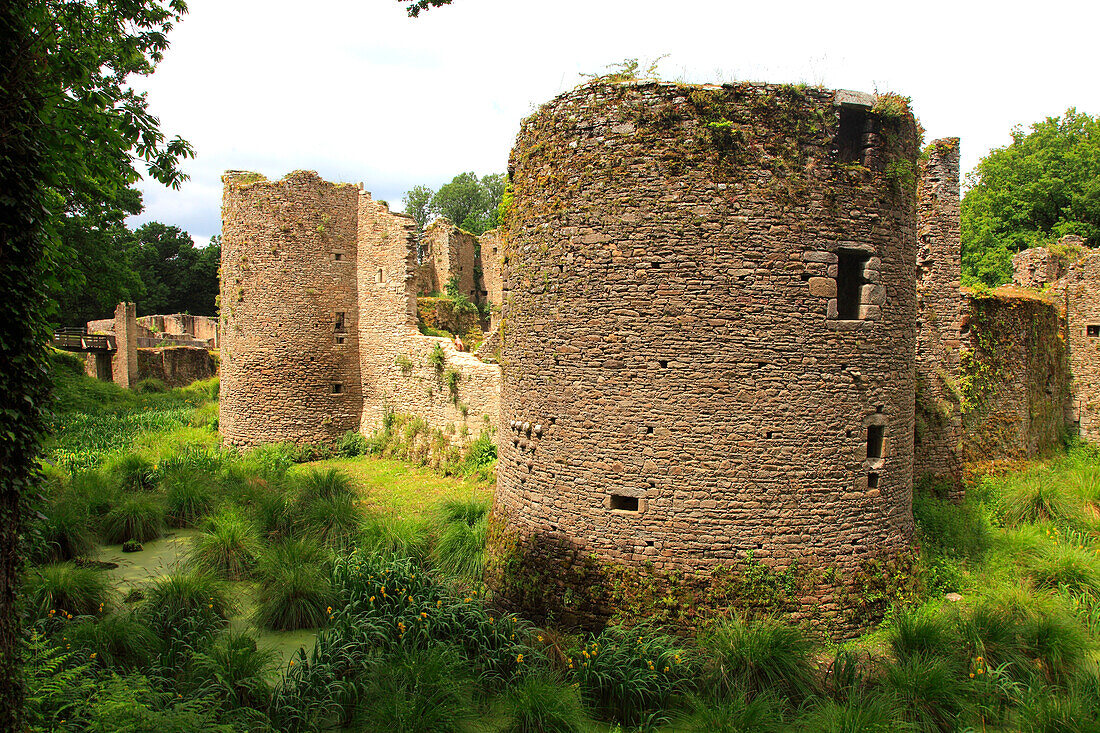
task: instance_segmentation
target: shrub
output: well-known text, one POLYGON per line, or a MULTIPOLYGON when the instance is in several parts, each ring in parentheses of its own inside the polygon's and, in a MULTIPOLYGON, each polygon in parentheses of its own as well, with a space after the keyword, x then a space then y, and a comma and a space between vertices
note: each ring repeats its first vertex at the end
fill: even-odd
POLYGON ((466 474, 482 471, 491 467, 497 459, 497 449, 489 432, 483 430, 477 438, 467 446, 465 456, 463 460, 466 474))
POLYGON ((368 445, 366 437, 358 431, 354 430, 350 430, 343 435, 338 443, 337 452, 341 455, 348 457, 355 457, 363 455, 368 452, 368 445))
POLYGON ((769 691, 797 702, 802 700, 815 690, 814 644, 801 629, 774 618, 766 618, 759 620, 744 620, 736 616, 716 626, 702 638, 701 643, 709 658, 704 675, 705 685, 718 695, 729 696, 740 690, 751 696, 769 691))
POLYGON ((123 553, 131 553, 143 551, 143 546, 138 542, 134 540, 128 540, 123 543, 121 548, 123 553))
POLYGON ((176 635, 206 634, 224 625, 235 608, 224 582, 200 570, 191 569, 173 571, 152 581, 146 590, 145 617, 154 633, 162 639, 176 635))
POLYGON ((948 659, 961 657, 962 641, 957 626, 944 615, 929 611, 900 611, 896 616, 887 634, 887 642, 896 660, 906 660, 917 657, 948 659))
POLYGON ((327 622, 331 614, 332 607, 336 602, 329 579, 319 566, 300 561, 277 568, 273 564, 265 565, 264 578, 257 595, 257 604, 254 620, 262 628, 278 630, 288 630, 317 627, 327 622))
POLYGON ((894 662, 885 662, 884 667, 883 686, 894 695, 905 719, 920 730, 929 731, 951 730, 962 711, 965 697, 965 688, 960 682, 961 676, 948 659, 916 652, 894 662))
POLYGON ((901 724, 900 713, 891 699, 881 694, 867 694, 852 697, 844 701, 826 700, 820 704, 809 708, 809 712, 799 719, 793 729, 803 733, 893 733, 906 728, 901 724))
POLYGON ((1031 564, 1031 572, 1038 587, 1053 589, 1064 588, 1074 592, 1100 595, 1100 561, 1093 551, 1083 549, 1062 543, 1056 543, 1046 548, 1031 564))
POLYGON ((432 559, 438 570, 471 580, 477 580, 481 578, 485 562, 485 546, 488 530, 488 522, 490 503, 485 499, 474 498, 465 501, 449 500, 443 504, 438 524, 438 539, 432 551, 432 559))
POLYGON ((608 717, 635 725, 649 712, 665 709, 673 695, 680 691, 692 674, 687 653, 677 640, 644 627, 628 628, 609 626, 582 647, 572 650, 567 661, 571 675, 587 700, 608 717))
POLYGON ((131 539, 140 542, 145 542, 160 536, 165 528, 165 508, 161 498, 151 494, 129 494, 123 496, 115 507, 108 512, 101 524, 101 534, 105 542, 112 544, 122 543, 131 539))
POLYGON ((188 560, 196 567, 226 580, 240 580, 249 576, 260 551, 260 544, 256 529, 240 508, 233 505, 227 505, 204 521, 201 532, 193 538, 188 560))
POLYGON ((913 512, 924 545, 938 552, 972 558, 978 557, 987 548, 989 541, 989 523, 976 500, 969 498, 959 505, 945 499, 941 499, 922 491, 914 491, 913 512))
POLYGON ((364 553, 381 555, 387 557, 410 558, 417 560, 423 560, 428 554, 429 538, 426 523, 414 517, 396 517, 388 514, 368 513, 364 519, 362 532, 359 539, 359 547, 364 553))
POLYGON ((776 733, 784 729, 782 705, 770 694, 761 694, 749 699, 739 694, 728 698, 710 700, 694 695, 688 696, 688 709, 678 718, 674 729, 683 733, 776 733))
POLYGON ((65 495, 49 502, 43 509, 41 525, 43 546, 35 553, 40 560, 61 561, 86 555, 94 549, 96 540, 93 530, 93 524, 87 504, 70 495, 65 495))
POLYGON ((112 460, 107 467, 107 473, 112 476, 124 491, 150 491, 156 487, 157 479, 156 471, 152 462, 143 455, 135 453, 126 453, 112 460))
POLYGON ((331 552, 308 538, 285 538, 263 549, 259 555, 255 576, 262 582, 272 582, 289 567, 305 565, 319 568, 331 560, 331 552))
POLYGON ((270 696, 269 674, 275 667, 278 653, 271 649, 260 649, 255 638, 243 632, 230 631, 218 637, 205 651, 194 655, 192 662, 195 675, 206 689, 214 691, 229 701, 233 706, 259 708, 265 706, 270 696))
POLYGON ((348 475, 336 468, 314 469, 308 471, 298 481, 298 500, 302 505, 316 500, 355 496, 356 492, 354 485, 348 475))
POLYGON ((1050 471, 1046 469, 1035 469, 1020 475, 1012 476, 1007 480, 1001 502, 1001 509, 1004 519, 1010 526, 1045 521, 1076 523, 1081 520, 1082 514, 1079 499, 1071 495, 1055 482, 1050 471))
POLYGON ((170 525, 178 527, 192 526, 199 518, 212 510, 217 501, 217 487, 214 475, 202 470, 187 471, 183 470, 172 470, 165 473, 162 483, 165 489, 167 514, 170 525))
POLYGON ((34 568, 28 572, 24 592, 27 601, 35 616, 42 619, 68 615, 74 616, 95 615, 102 611, 109 598, 109 587, 107 575, 99 570, 75 566, 71 563, 63 562, 34 568))
POLYGON ((94 658, 98 664, 123 673, 145 669, 155 655, 156 641, 148 626, 141 622, 130 613, 109 615, 99 619, 88 619, 67 630, 66 637, 81 659, 94 658))
POLYGON ((499 733, 583 733, 591 728, 592 724, 576 689, 541 673, 528 673, 504 694, 504 723, 499 733))
POLYGON ((363 512, 351 494, 337 494, 337 495, 310 500, 298 509, 299 516, 297 525, 303 534, 326 546, 336 549, 348 549, 359 535, 362 527, 363 512))
POLYGON ((354 713, 352 729, 382 731, 429 731, 444 733, 461 731, 475 717, 470 698, 470 673, 455 650, 444 645, 425 650, 398 649, 392 656, 380 658, 363 677, 359 704, 354 713))
POLYGON ((193 414, 190 423, 193 427, 206 428, 212 431, 217 431, 219 427, 220 410, 218 402, 208 402, 196 408, 193 414))
POLYGON ((86 506, 90 521, 94 524, 100 521, 114 506, 120 498, 120 491, 117 483, 111 480, 104 472, 93 470, 86 470, 75 473, 71 480, 69 489, 65 496, 71 501, 80 503, 86 506))
POLYGON ((151 377, 139 381, 134 387, 134 391, 140 394, 155 394, 164 393, 169 391, 169 387, 160 379, 151 377))

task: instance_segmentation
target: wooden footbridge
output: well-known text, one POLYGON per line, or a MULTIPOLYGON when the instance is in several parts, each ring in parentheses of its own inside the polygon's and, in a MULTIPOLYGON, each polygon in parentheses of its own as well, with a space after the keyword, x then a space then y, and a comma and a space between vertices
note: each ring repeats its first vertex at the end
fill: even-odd
POLYGON ((61 328, 54 331, 52 340, 52 344, 55 348, 72 352, 105 354, 117 351, 116 341, 114 335, 96 334, 89 334, 86 328, 61 328))

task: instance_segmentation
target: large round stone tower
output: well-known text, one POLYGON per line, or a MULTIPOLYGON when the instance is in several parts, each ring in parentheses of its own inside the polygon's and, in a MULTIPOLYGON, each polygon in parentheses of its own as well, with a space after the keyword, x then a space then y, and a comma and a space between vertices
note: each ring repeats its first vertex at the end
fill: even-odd
POLYGON ((275 182, 257 174, 230 172, 224 176, 221 293, 220 311, 222 316, 220 430, 227 443, 249 445, 288 440, 307 443, 332 443, 347 431, 359 429, 363 402, 358 348, 357 267, 357 216, 360 194, 359 186, 323 182, 315 173, 299 171, 275 182))
POLYGON ((518 552, 551 569, 536 589, 499 580, 505 596, 595 615, 605 608, 582 607, 609 564, 701 575, 720 565, 742 567, 757 560, 780 571, 795 562, 819 572, 800 608, 831 617, 840 613, 834 590, 876 558, 895 555, 910 542, 914 403, 916 125, 904 99, 811 88, 755 84, 689 86, 666 83, 593 83, 561 95, 524 121, 509 164, 514 193, 504 253, 503 382, 495 553, 518 552))

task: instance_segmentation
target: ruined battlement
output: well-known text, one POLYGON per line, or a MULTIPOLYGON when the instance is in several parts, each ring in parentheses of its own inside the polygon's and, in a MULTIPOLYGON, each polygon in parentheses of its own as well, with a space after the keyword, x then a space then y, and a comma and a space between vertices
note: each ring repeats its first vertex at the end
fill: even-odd
MULTIPOLYGON (((239 171, 224 176, 221 303, 223 335, 221 357, 222 390, 220 428, 228 443, 246 445, 285 441, 333 444, 347 431, 371 432, 380 426, 387 410, 421 415, 434 427, 466 426, 473 435, 496 424, 500 368, 456 351, 450 341, 419 334, 416 309, 419 239, 413 218, 392 212, 357 185, 325 182, 315 172, 297 171, 277 181, 239 171), (458 389, 453 395, 441 382, 442 371, 427 362, 437 343, 445 350, 447 367, 458 371, 458 389)), ((447 262, 449 268, 474 270, 472 243, 447 262)), ((442 225, 435 232, 451 233, 442 225)))
POLYGON ((908 109, 892 106, 882 114, 829 90, 759 84, 690 87, 665 83, 595 84, 560 95, 524 121, 509 163, 514 196, 504 249, 503 384, 497 507, 509 530, 532 553, 574 552, 612 561, 694 573, 753 557, 780 568, 796 561, 852 571, 868 558, 902 551, 912 535, 916 219, 915 215, 916 125, 908 109))

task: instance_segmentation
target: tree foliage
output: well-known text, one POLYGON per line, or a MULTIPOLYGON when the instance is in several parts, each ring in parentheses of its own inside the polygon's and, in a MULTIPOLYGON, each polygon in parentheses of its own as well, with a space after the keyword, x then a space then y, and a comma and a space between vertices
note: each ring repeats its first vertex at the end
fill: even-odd
POLYGON ((211 316, 216 314, 215 300, 218 294, 218 271, 221 251, 220 238, 215 237, 206 248, 196 248, 191 237, 177 227, 150 221, 135 232, 131 259, 143 287, 143 292, 138 302, 139 312, 145 314, 187 313, 211 316))
POLYGON ((1090 246, 1100 245, 1100 117, 1090 117, 1071 108, 1061 117, 1051 117, 1032 125, 1029 133, 1020 128, 1013 130, 1011 145, 993 150, 983 158, 969 180, 970 187, 962 201, 962 237, 964 282, 996 285, 1009 281, 1012 275, 1011 256, 1024 249, 1051 243, 1063 236, 1073 234, 1082 236, 1090 246))
POLYGON ((182 0, 31 0, 0 3, 0 299, 7 309, 0 325, 0 730, 20 730, 21 692, 17 669, 19 628, 14 596, 22 553, 19 546, 26 501, 36 481, 35 464, 44 424, 48 386, 45 352, 49 285, 58 293, 66 269, 56 263, 65 255, 60 243, 66 216, 96 217, 123 208, 124 191, 139 179, 138 164, 155 180, 177 188, 185 177, 177 164, 193 154, 190 145, 180 138, 166 140, 144 97, 127 86, 129 77, 151 74, 167 46, 167 32, 187 9, 182 0))
POLYGON ((410 2, 409 0, 398 0, 398 2, 405 4, 409 17, 418 17, 420 13, 433 7, 439 7, 451 4, 452 0, 414 0, 410 2))
POLYGON ((406 193, 404 200, 406 210, 423 229, 433 218, 443 217, 467 231, 479 235, 500 224, 498 210, 505 191, 506 174, 490 174, 479 178, 474 172, 465 172, 457 175, 435 192, 429 186, 418 185, 406 193))

